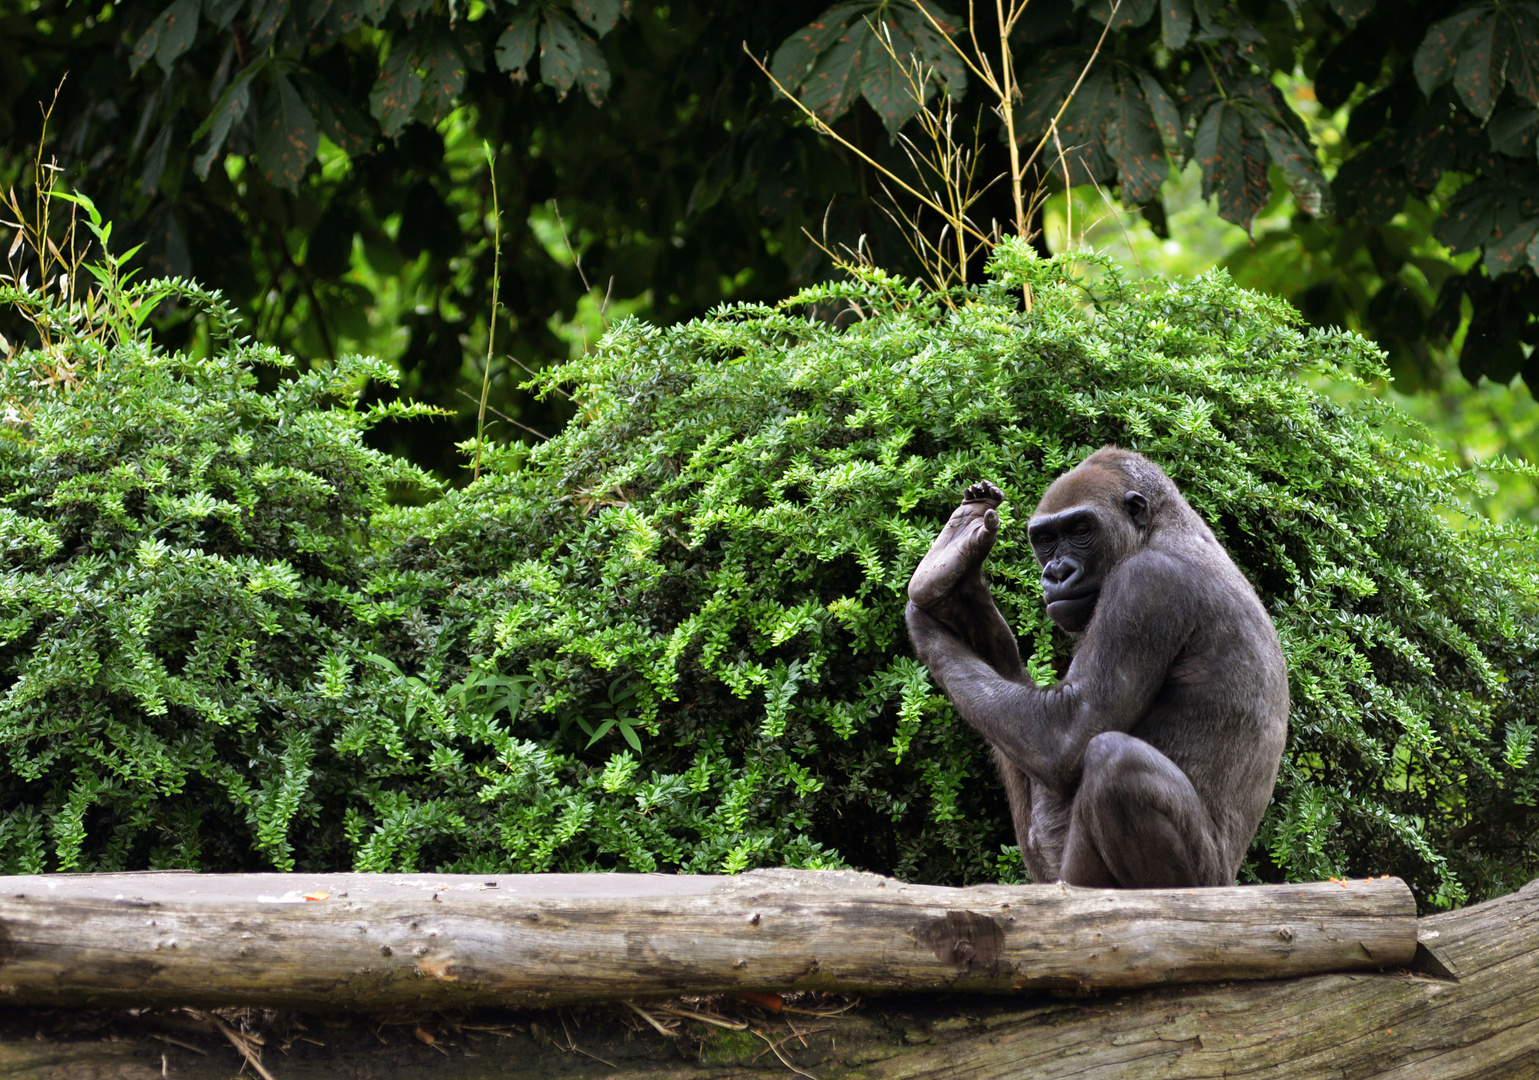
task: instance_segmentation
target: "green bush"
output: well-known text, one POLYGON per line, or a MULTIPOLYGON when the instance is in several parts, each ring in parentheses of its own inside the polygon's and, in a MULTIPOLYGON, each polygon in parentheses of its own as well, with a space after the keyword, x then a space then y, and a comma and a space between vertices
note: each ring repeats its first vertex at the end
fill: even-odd
MULTIPOLYGON (((970 881, 1015 873, 1003 801, 981 747, 912 658, 900 618, 906 580, 968 481, 991 477, 1009 496, 991 570, 997 596, 1044 682, 1067 661, 1071 643, 1044 618, 1024 520, 1047 483, 1102 443, 1135 447, 1166 467, 1254 581, 1276 621, 1289 661, 1293 701, 1288 759, 1245 873, 1251 880, 1399 873, 1434 907, 1511 889, 1539 869, 1534 839, 1536 570, 1534 535, 1464 518, 1459 493, 1472 478, 1429 469, 1387 405, 1339 403, 1323 390, 1380 375, 1380 353, 1356 334, 1306 331, 1286 304, 1239 289, 1221 273, 1138 293, 1109 268, 1040 261, 1013 245, 998 258, 989 287, 946 299, 878 274, 806 291, 777 307, 734 306, 669 330, 626 321, 594 353, 548 376, 575 394, 580 415, 564 433, 531 452, 507 451, 496 476, 414 514, 419 540, 400 554, 402 568, 456 582, 435 608, 475 653, 528 680, 515 730, 564 758, 567 776, 604 769, 601 791, 565 802, 559 866, 712 871, 763 863, 834 860, 931 881, 970 881), (618 687, 629 695, 639 753, 611 726, 590 750, 574 725, 618 687)), ((525 857, 507 838, 549 832, 555 811, 508 798, 492 814, 501 824, 472 846, 489 863, 525 857)))
MULTIPOLYGON (((8 767, 0 778, 0 867, 8 872, 182 866, 232 870, 334 863, 348 856, 339 821, 327 815, 360 779, 337 767, 327 708, 375 601, 360 588, 371 514, 385 503, 387 484, 423 480, 417 471, 362 445, 361 432, 381 415, 415 412, 398 407, 368 414, 341 406, 366 380, 391 378, 387 364, 359 359, 280 380, 275 392, 259 392, 254 365, 285 371, 292 364, 273 350, 240 342, 208 360, 167 354, 136 333, 132 320, 90 323, 65 317, 34 293, 7 287, 0 297, 53 327, 47 347, 14 351, 0 368, 0 747, 8 767)), ((207 302, 215 325, 229 322, 218 300, 180 282, 155 282, 136 296, 152 306, 172 293, 207 302)))
POLYGON ((372 416, 340 404, 381 367, 355 359, 257 391, 250 366, 281 358, 244 344, 206 361, 168 355, 134 337, 110 347, 83 338, 12 355, 0 368, 0 742, 10 767, 0 782, 0 861, 8 869, 125 867, 736 871, 755 865, 858 866, 941 883, 1020 878, 1001 793, 982 748, 911 657, 900 616, 907 577, 968 481, 987 476, 1005 487, 1004 528, 990 571, 1039 680, 1065 664, 1070 643, 1044 619, 1023 521, 1048 481, 1106 441, 1138 449, 1165 466, 1253 579, 1279 626, 1293 681, 1292 735, 1279 786, 1244 873, 1258 879, 1400 873, 1431 907, 1509 890, 1535 872, 1536 555, 1535 537, 1461 516, 1461 476, 1431 470, 1385 406, 1338 403, 1326 388, 1377 374, 1380 356, 1361 337, 1303 331, 1291 310, 1215 275, 1140 293, 1111 270, 1004 247, 986 287, 944 298, 874 272, 767 307, 735 306, 668 330, 623 322, 596 352, 547 376, 576 397, 578 419, 538 448, 489 448, 482 480, 422 507, 386 508, 387 484, 415 477, 359 441, 372 416), (70 385, 37 379, 69 356, 70 385))

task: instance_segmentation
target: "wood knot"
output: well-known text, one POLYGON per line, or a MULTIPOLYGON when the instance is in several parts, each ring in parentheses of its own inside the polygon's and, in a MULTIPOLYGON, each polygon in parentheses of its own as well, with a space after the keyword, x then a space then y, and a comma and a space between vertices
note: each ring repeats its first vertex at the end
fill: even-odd
POLYGON ((975 967, 993 973, 1004 943, 1004 931, 1001 922, 994 917, 971 911, 948 911, 944 916, 928 920, 914 929, 913 934, 916 941, 929 946, 940 961, 961 972, 969 972, 975 967))

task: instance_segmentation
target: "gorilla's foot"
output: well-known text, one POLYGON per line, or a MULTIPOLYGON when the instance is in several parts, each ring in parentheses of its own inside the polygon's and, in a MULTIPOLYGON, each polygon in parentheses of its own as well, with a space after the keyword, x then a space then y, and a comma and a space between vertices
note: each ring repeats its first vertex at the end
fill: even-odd
POLYGON ((981 586, 981 567, 997 537, 999 518, 996 509, 1004 499, 1003 493, 991 482, 983 481, 968 487, 963 501, 953 513, 911 578, 908 588, 909 600, 925 610, 936 610, 961 584, 975 578, 981 586))

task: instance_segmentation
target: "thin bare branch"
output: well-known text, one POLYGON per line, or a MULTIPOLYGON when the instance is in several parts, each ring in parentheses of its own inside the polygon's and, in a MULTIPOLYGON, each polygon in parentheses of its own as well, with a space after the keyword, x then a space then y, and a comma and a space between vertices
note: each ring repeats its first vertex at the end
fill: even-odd
MULTIPOLYGON (((511 354, 504 354, 504 358, 511 361, 516 364, 533 378, 538 378, 540 373, 530 368, 515 356, 511 354)), ((563 397, 571 401, 571 394, 564 390, 558 386, 553 386, 550 388, 563 397)))
POLYGON ((478 481, 484 440, 484 428, 499 299, 500 275, 500 214, 495 175, 495 157, 488 142, 483 141, 483 148, 488 164, 493 207, 494 270, 492 285, 492 301, 488 324, 488 344, 477 416, 477 431, 476 448, 473 471, 473 482, 478 481))
MULTIPOLYGON (((513 418, 491 406, 486 406, 487 409, 506 421, 544 440, 548 441, 550 437, 524 423, 513 418)), ((475 402, 476 398, 461 389, 455 391, 468 400, 475 402)), ((478 461, 481 435, 478 430, 478 461)))
POLYGON ((578 273, 585 291, 591 293, 592 289, 589 284, 581 264, 581 258, 570 241, 559 207, 558 201, 553 199, 552 204, 562 235, 564 243, 578 273))
POLYGON ((1106 216, 1112 216, 1116 221, 1135 263, 1135 268, 1141 278, 1146 277, 1131 238, 1123 219, 1125 212, 1114 206, 1108 194, 1091 175, 1091 180, 1107 209, 1107 213, 1101 220, 1106 216))

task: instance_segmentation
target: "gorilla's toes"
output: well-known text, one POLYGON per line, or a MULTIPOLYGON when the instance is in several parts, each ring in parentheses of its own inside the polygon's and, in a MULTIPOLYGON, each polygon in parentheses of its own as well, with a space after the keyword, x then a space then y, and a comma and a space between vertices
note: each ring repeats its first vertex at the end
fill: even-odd
POLYGON ((999 505, 1004 499, 1002 491, 994 483, 987 481, 980 481, 969 486, 965 492, 964 501, 969 502, 984 502, 991 503, 995 506, 999 505))

